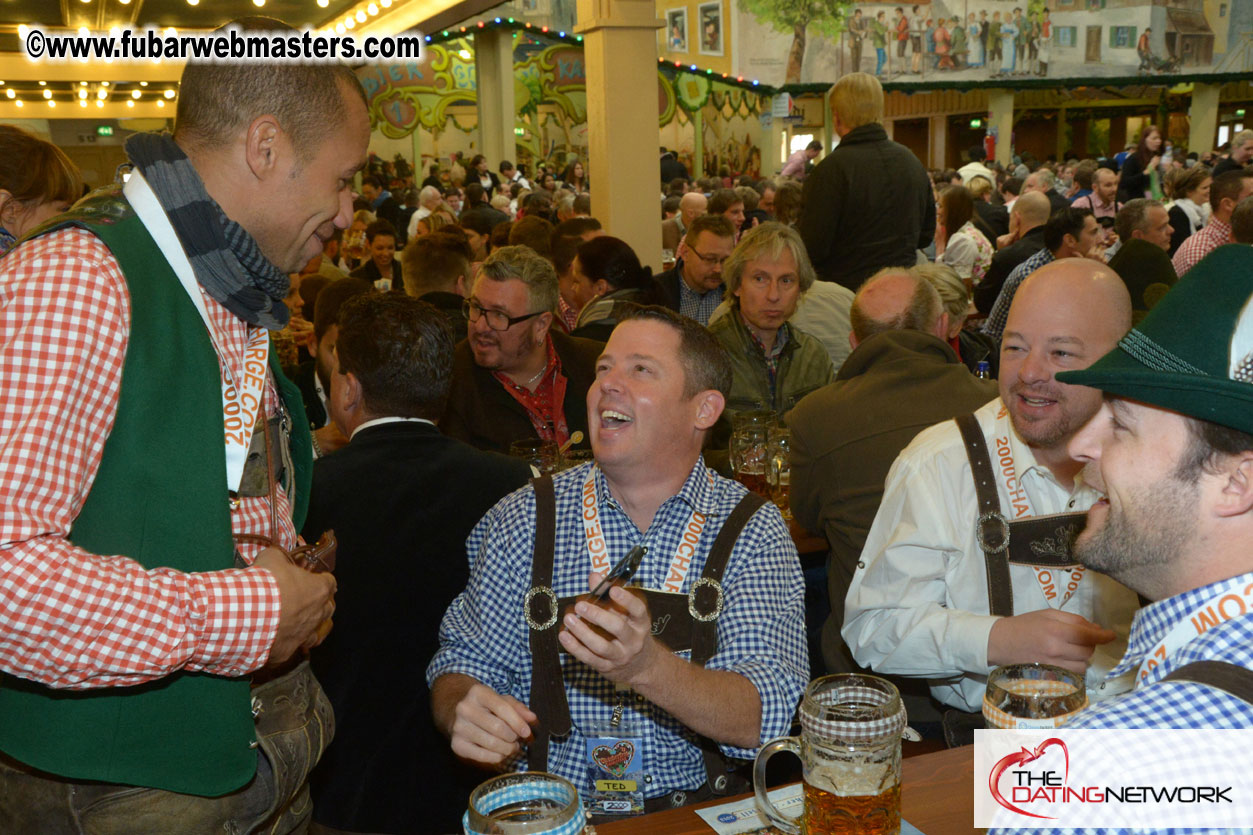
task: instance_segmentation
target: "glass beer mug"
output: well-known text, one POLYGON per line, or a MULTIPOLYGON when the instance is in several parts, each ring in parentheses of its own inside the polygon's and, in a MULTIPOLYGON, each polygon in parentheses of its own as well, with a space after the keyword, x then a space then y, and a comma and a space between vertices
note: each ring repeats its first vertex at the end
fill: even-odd
POLYGON ((544 772, 526 772, 497 776, 479 785, 471 794, 468 809, 463 818, 463 828, 467 835, 576 835, 583 832, 587 819, 578 791, 566 779, 544 772))
POLYGON ((768 470, 768 447, 770 430, 777 425, 777 417, 772 410, 754 410, 738 413, 732 419, 732 430, 729 450, 731 467, 735 478, 749 489, 768 499, 772 499, 768 470))
POLYGON ((1064 726, 1088 705, 1084 677, 1060 667, 1039 663, 1027 663, 1002 666, 995 669, 989 677, 982 708, 986 726, 991 729, 1050 729, 1064 726))
POLYGON ((900 830, 900 781, 901 739, 908 719, 896 687, 886 680, 870 675, 842 674, 817 678, 808 686, 800 710, 802 736, 775 739, 760 749, 754 765, 754 786, 758 807, 774 826, 791 835, 825 835, 896 835, 900 830), (768 799, 765 775, 767 759, 781 749, 799 755, 803 766, 804 811, 801 819, 783 817, 768 799))

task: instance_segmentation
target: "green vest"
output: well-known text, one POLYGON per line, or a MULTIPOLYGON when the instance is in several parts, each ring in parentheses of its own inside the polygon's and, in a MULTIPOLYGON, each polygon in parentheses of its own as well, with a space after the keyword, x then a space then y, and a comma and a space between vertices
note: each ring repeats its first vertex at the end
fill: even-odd
MULTIPOLYGON (((226 482, 219 363, 202 318, 151 236, 117 188, 100 191, 35 234, 67 226, 81 226, 99 237, 117 259, 129 289, 131 321, 115 424, 106 441, 99 471, 68 538, 75 546, 99 555, 126 555, 148 569, 166 567, 189 573, 233 568, 234 548, 226 482)), ((57 690, 7 675, 0 682, 0 750, 38 769, 72 779, 142 786, 204 796, 228 794, 249 782, 256 768, 249 679, 180 671, 143 685, 86 690, 57 690)), ((311 473, 310 439, 298 389, 283 377, 271 350, 271 365, 293 422, 292 454, 295 461, 294 520, 299 531, 306 510, 311 473)))

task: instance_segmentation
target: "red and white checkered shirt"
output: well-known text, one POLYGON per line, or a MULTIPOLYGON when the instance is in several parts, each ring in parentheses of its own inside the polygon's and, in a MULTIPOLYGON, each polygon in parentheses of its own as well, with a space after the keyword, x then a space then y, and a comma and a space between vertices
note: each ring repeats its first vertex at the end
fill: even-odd
MULTIPOLYGON (((280 606, 278 586, 268 571, 244 569, 188 574, 165 568, 147 570, 124 555, 94 555, 72 545, 66 538, 92 487, 116 415, 129 332, 130 299, 118 262, 100 240, 82 229, 64 229, 23 244, 0 260, 0 475, 4 485, 0 517, 0 670, 54 687, 83 688, 138 684, 183 669, 236 677, 264 664, 278 627, 280 606)), ((241 377, 248 326, 205 294, 216 343, 237 379, 241 377)), ((232 515, 233 532, 270 536, 269 498, 243 499, 232 515)), ((280 495, 278 543, 290 550, 297 540, 285 495, 280 495)), ((266 414, 273 414, 278 395, 269 378, 265 398, 266 414)), ((260 547, 241 546, 242 557, 251 564, 260 547)))
POLYGON ((1177 276, 1181 278, 1204 257, 1220 246, 1232 242, 1230 225, 1212 216, 1207 224, 1187 238, 1180 246, 1173 257, 1173 263, 1177 276))

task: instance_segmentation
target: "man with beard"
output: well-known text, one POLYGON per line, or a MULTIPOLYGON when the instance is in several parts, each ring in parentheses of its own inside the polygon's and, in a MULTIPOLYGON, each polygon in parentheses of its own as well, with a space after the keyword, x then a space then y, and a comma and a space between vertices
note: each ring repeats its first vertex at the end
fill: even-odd
POLYGON ((482 266, 465 305, 468 338, 457 345, 453 359, 453 374, 447 407, 439 425, 444 434, 485 450, 507 452, 512 441, 536 437, 563 445, 577 430, 585 439, 575 447, 587 448, 587 418, 582 403, 595 376, 594 367, 602 345, 595 341, 571 337, 551 328, 557 307, 558 281, 553 265, 526 246, 508 246, 493 250, 482 266))
POLYGON ((1116 347, 1086 370, 1059 375, 1067 384, 1091 386, 1105 392, 1105 404, 1069 444, 1072 456, 1085 463, 1084 478, 1106 495, 1092 506, 1085 529, 1075 544, 1075 556, 1086 566, 1121 581, 1153 601, 1135 620, 1126 654, 1112 674, 1134 674, 1135 691, 1092 707, 1068 725, 1073 728, 1247 728, 1253 725, 1253 705, 1231 691, 1234 686, 1206 677, 1207 667, 1247 680, 1253 664, 1253 614, 1248 603, 1253 579, 1253 369, 1253 249, 1233 245, 1220 248, 1191 271, 1116 347))
POLYGON ((888 474, 883 500, 870 531, 847 596, 843 636, 857 661, 879 672, 928 678, 934 698, 961 711, 979 712, 989 671, 1002 664, 1043 662, 1087 674, 1089 696, 1094 702, 1130 687, 1130 681, 1104 680, 1122 653, 1137 600, 1135 594, 1112 579, 1086 571, 1069 557, 1069 539, 1098 494, 1078 477, 1083 465, 1066 452, 1071 437, 1102 405, 1098 390, 1058 383, 1055 372, 1082 369, 1113 347, 1130 326, 1130 303, 1124 284, 1107 266, 1091 260, 1071 258, 1045 266, 1025 281, 1013 302, 1002 348, 998 398, 966 417, 925 429, 901 454, 888 474))

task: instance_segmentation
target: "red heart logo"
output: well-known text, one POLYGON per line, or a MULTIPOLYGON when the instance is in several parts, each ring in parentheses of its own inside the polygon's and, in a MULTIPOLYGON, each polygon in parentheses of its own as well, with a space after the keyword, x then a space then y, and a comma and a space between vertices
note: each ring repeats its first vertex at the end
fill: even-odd
POLYGON ((1027 816, 1045 819, 1056 819, 1048 816, 1033 813, 1018 808, 1004 798, 999 789, 999 779, 1006 770, 1012 766, 1027 764, 1039 758, 1049 746, 1056 745, 1061 747, 1065 760, 1064 782, 1068 779, 1069 759, 1068 750, 1064 741, 1059 738, 1048 738, 1041 742, 1034 750, 1024 747, 1018 752, 1012 753, 1001 759, 993 768, 989 777, 989 787, 992 795, 998 804, 1011 811, 1027 816))
POLYGON ((599 766, 614 777, 621 778, 626 772, 633 758, 635 750, 633 743, 626 740, 620 740, 611 747, 602 745, 593 748, 592 759, 599 766))

